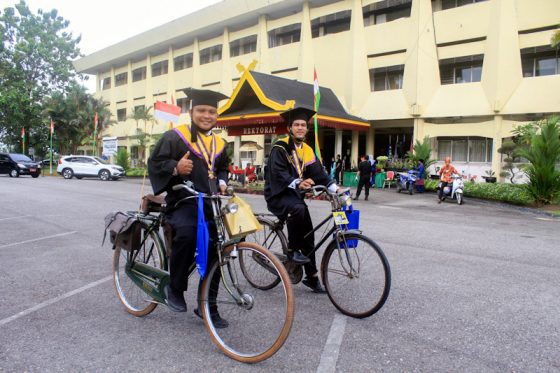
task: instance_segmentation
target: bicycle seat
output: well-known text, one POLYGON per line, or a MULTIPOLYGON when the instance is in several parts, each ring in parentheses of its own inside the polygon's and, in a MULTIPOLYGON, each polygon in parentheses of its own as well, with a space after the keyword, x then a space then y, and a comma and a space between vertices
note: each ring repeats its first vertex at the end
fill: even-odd
POLYGON ((162 212, 165 208, 166 203, 163 196, 155 196, 152 194, 148 194, 143 196, 141 202, 140 210, 145 214, 152 212, 162 212))

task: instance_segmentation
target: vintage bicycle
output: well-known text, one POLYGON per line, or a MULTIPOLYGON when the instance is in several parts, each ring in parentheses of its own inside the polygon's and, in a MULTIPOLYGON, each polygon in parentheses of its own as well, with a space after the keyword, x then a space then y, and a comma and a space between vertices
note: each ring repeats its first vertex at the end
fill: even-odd
MULTIPOLYGON (((331 193, 326 186, 315 186, 308 191, 316 198, 324 194, 331 204, 331 213, 321 222, 315 226, 307 235, 312 234, 325 227, 322 235, 312 252, 316 252, 328 240, 322 259, 320 269, 321 278, 329 298, 335 307, 344 314, 356 318, 363 318, 371 316, 381 309, 388 298, 391 282, 391 273, 388 260, 379 245, 356 229, 349 228, 348 215, 352 201, 347 189, 337 193, 331 193), (330 229, 328 223, 332 221, 330 229)), ((258 243, 272 252, 280 259, 287 269, 293 284, 299 283, 303 275, 302 266, 288 260, 288 241, 284 232, 285 222, 277 219, 273 214, 255 214, 264 229, 247 236, 247 240, 258 243)), ((253 278, 248 270, 245 275, 254 287, 265 290, 272 289, 280 283, 281 279, 268 277, 265 282, 258 278, 253 278)), ((267 266, 262 261, 261 266, 267 266)))
MULTIPOLYGON (((238 206, 226 200, 232 196, 202 195, 211 201, 218 237, 216 247, 218 259, 209 265, 198 296, 198 306, 212 340, 225 355, 242 362, 253 363, 265 360, 279 350, 286 340, 292 325, 294 314, 292 287, 288 274, 278 258, 257 243, 243 242, 243 236, 229 237, 226 220, 227 214, 235 214, 238 206), (266 282, 274 280, 279 285, 275 292, 264 291, 251 285, 245 277, 245 272, 258 281, 266 282), (219 315, 228 321, 229 326, 225 328, 216 328, 211 317, 219 306, 219 315), (239 269, 243 257, 243 272, 239 269)), ((140 226, 140 242, 137 248, 128 251, 119 246, 115 247, 113 259, 113 276, 117 294, 126 311, 138 317, 148 315, 160 304, 166 304, 164 288, 170 281, 165 245, 162 235, 164 220, 163 206, 156 203, 142 212, 128 212, 127 216, 140 226)), ((193 188, 191 183, 174 186, 174 190, 185 189, 191 194, 177 203, 198 197, 199 193, 193 188)), ((195 269, 194 263, 189 272, 193 273, 195 269)))

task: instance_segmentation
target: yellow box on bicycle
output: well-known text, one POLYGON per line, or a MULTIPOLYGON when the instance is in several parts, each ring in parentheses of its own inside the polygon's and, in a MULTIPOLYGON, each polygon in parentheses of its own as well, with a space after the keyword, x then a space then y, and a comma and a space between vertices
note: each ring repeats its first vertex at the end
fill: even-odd
POLYGON ((225 225, 229 236, 232 238, 242 237, 262 229, 261 225, 256 218, 249 204, 235 194, 228 202, 230 204, 234 203, 237 204, 238 208, 237 212, 233 213, 227 213, 224 218, 225 225))

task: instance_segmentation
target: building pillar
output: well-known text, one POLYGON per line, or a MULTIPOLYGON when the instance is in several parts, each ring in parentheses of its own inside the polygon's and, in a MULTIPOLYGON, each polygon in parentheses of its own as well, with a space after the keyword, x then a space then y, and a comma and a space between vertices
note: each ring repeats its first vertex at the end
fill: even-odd
POLYGON ((313 53, 308 53, 308 51, 312 51, 312 37, 309 5, 307 0, 305 0, 302 7, 301 34, 299 45, 298 77, 297 81, 306 82, 313 82, 313 72, 314 62, 313 53))
POLYGON ((270 58, 270 54, 268 44, 267 20, 266 15, 259 16, 258 25, 257 50, 258 62, 256 70, 260 72, 270 74, 270 66, 269 62, 270 58))
POLYGON ((234 165, 241 166, 240 163, 240 152, 241 140, 241 136, 235 136, 234 141, 234 146, 233 161, 234 165))
POLYGON ((492 150, 492 164, 491 168, 495 173, 495 177, 499 178, 500 172, 502 171, 501 154, 497 151, 502 145, 502 131, 503 117, 500 115, 496 115, 494 118, 494 134, 492 150))
POLYGON ((373 127, 370 122, 370 127, 366 135, 366 154, 370 155, 374 155, 375 148, 374 141, 375 135, 375 131, 374 127, 373 127))
POLYGON ((422 118, 416 117, 415 119, 414 117, 413 132, 413 137, 412 142, 413 140, 413 146, 416 142, 417 141, 422 142, 425 135, 424 134, 424 119, 422 118))
POLYGON ((230 55, 230 47, 229 49, 230 40, 229 31, 226 26, 223 33, 222 48, 222 62, 221 80, 220 84, 221 88, 221 92, 231 97, 232 90, 233 91, 231 70, 230 55))
POLYGON ((357 131, 352 131, 352 138, 351 155, 350 166, 353 167, 357 166, 359 159, 360 156, 359 151, 359 132, 357 131))
POLYGON ((335 130, 335 159, 337 155, 340 155, 342 159, 343 156, 342 153, 342 134, 343 134, 342 130, 337 130, 339 129, 335 130))

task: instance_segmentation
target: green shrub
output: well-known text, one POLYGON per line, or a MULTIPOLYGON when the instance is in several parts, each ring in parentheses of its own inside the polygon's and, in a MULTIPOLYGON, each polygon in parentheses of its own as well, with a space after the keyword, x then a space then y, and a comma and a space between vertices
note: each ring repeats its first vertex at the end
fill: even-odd
POLYGON ((128 176, 137 177, 143 177, 146 172, 146 178, 147 176, 147 170, 144 168, 131 168, 127 171, 126 175, 128 176))
POLYGON ((120 148, 117 153, 116 155, 116 159, 115 160, 116 164, 124 168, 125 171, 128 171, 130 168, 129 154, 126 148, 120 148))
POLYGON ((534 199, 537 205, 549 204, 556 200, 560 195, 560 171, 556 169, 556 165, 560 160, 560 122, 559 117, 551 117, 538 124, 539 131, 531 137, 531 141, 528 147, 520 150, 520 155, 529 160, 530 164, 527 168, 526 172, 529 178, 529 182, 527 186, 528 191, 534 199))
MULTIPOLYGON (((467 197, 471 197, 489 200, 504 202, 519 205, 528 205, 532 203, 533 199, 525 186, 521 185, 501 183, 476 183, 466 182, 464 185, 464 195, 467 197)), ((439 182, 438 180, 425 180, 425 189, 431 191, 435 191, 439 182)))

